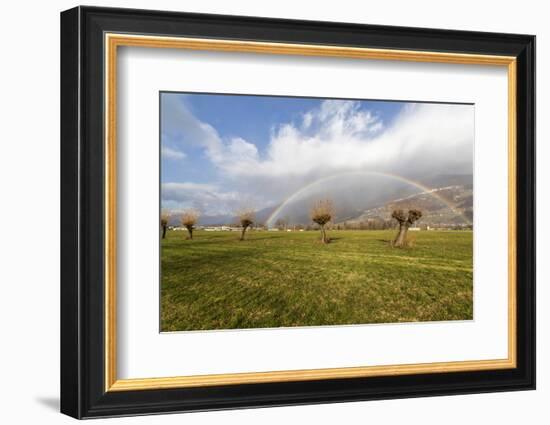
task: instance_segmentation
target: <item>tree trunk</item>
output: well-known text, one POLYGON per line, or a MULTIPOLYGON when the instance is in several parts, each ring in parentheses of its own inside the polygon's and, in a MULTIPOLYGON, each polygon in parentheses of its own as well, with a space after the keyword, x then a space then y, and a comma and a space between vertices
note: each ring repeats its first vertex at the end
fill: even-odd
POLYGON ((247 228, 247 226, 243 226, 242 232, 241 234, 240 241, 243 241, 245 237, 245 233, 247 228))
POLYGON ((187 228, 189 235, 188 239, 192 240, 193 238, 193 228, 191 227, 187 227, 187 228))
POLYGON ((401 247, 405 246, 407 238, 407 234, 409 226, 406 222, 404 222, 399 224, 399 232, 393 244, 394 247, 401 247))
POLYGON ((322 225, 320 226, 321 230, 321 242, 323 243, 327 243, 326 233, 324 225, 322 225))
POLYGON ((162 239, 165 239, 166 236, 167 226, 163 225, 165 226, 162 226, 162 239))

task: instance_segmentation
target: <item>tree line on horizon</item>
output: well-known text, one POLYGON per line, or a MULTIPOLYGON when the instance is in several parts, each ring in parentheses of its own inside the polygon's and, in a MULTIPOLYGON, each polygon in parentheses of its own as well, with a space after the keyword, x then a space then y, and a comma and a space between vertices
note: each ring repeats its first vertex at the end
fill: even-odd
MULTIPOLYGON (((309 216, 312 222, 317 225, 321 233, 320 242, 325 245, 330 242, 330 238, 327 233, 327 228, 333 220, 335 216, 335 211, 333 202, 329 199, 323 199, 315 202, 311 207, 309 211, 309 216)), ((403 209, 399 208, 393 210, 391 216, 394 221, 398 223, 398 232, 395 238, 392 242, 392 247, 403 247, 408 246, 407 235, 409 228, 422 217, 422 212, 418 209, 412 208, 407 211, 403 209)), ((235 214, 242 230, 239 239, 240 241, 244 241, 247 230, 255 223, 255 209, 244 207, 236 211, 235 214)), ((200 214, 197 210, 189 209, 183 212, 180 218, 180 222, 183 227, 187 229, 188 234, 187 239, 193 241, 193 232, 197 224, 200 214)), ((391 220, 383 220, 378 222, 374 222, 369 226, 368 222, 363 228, 359 223, 359 230, 374 230, 385 229, 393 227, 394 222, 391 220)), ((165 239, 170 219, 170 214, 163 212, 161 215, 160 223, 162 231, 162 238, 165 239)), ((279 226, 287 225, 283 219, 279 219, 275 224, 279 226)), ((344 229, 352 228, 344 222, 344 229)), ((337 229, 340 230, 340 225, 337 225, 337 229)))

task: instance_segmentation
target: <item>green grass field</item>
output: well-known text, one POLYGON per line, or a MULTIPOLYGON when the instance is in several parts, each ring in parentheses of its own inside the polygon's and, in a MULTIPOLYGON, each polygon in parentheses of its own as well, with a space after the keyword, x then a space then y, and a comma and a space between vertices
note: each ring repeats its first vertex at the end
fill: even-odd
POLYGON ((409 232, 409 236, 415 239, 414 247, 401 249, 391 247, 389 243, 396 231, 329 231, 332 243, 325 245, 318 242, 319 232, 281 232, 251 231, 244 242, 239 242, 237 232, 195 232, 193 241, 185 240, 187 233, 182 231, 169 231, 161 246, 161 330, 167 331, 331 325, 425 321, 467 320, 473 317, 472 231, 433 231, 409 232))

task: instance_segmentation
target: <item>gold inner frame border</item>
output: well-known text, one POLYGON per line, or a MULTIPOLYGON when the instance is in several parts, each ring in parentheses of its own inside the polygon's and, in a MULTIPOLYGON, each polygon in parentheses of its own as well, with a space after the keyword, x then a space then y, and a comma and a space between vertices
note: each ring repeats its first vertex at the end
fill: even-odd
POLYGON ((405 375, 425 373, 441 373, 506 369, 515 368, 517 364, 516 341, 517 336, 516 307, 516 259, 517 245, 516 222, 516 129, 516 57, 505 56, 367 48, 246 41, 106 33, 104 37, 105 55, 105 123, 104 136, 105 158, 105 272, 104 276, 105 302, 105 366, 104 373, 105 391, 127 391, 244 384, 405 375), (120 46, 218 51, 270 54, 331 57, 418 62, 505 66, 508 73, 508 358, 500 359, 352 367, 202 375, 121 379, 117 379, 116 269, 117 263, 116 218, 117 198, 116 194, 117 134, 117 51, 120 46))

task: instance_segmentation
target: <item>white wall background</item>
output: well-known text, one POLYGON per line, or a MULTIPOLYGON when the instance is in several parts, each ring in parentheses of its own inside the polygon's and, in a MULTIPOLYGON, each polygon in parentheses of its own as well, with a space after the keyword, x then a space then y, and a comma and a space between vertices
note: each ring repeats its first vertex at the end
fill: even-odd
MULTIPOLYGON (((3 337, 0 341, 0 421, 7 424, 30 423, 69 423, 71 419, 58 414, 59 368, 59 64, 59 12, 78 4, 70 1, 56 0, 48 2, 13 1, 3 5, 0 17, 1 47, 0 86, 0 200, 0 329, 3 337)), ((515 1, 463 1, 450 3, 433 0, 420 1, 362 2, 347 0, 333 2, 282 0, 267 2, 248 0, 213 0, 99 1, 95 5, 145 8, 231 14, 487 31, 529 33, 537 35, 538 113, 538 217, 544 217, 550 213, 550 198, 545 187, 550 181, 550 167, 545 167, 545 160, 550 158, 550 126, 544 117, 549 116, 550 34, 544 2, 531 0, 515 1)), ((550 301, 550 292, 546 284, 550 278, 550 247, 538 242, 538 391, 293 407, 114 419, 108 423, 142 424, 147 423, 231 424, 286 423, 314 422, 319 423, 387 423, 434 424, 497 423, 501 424, 530 423, 547 423, 550 416, 547 406, 550 395, 550 315, 545 307, 550 301)), ((538 241, 550 238, 550 231, 539 226, 538 241)))

